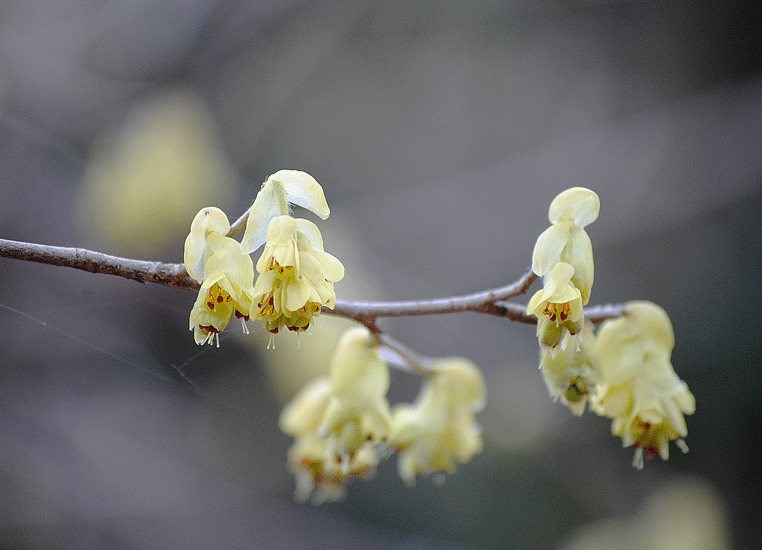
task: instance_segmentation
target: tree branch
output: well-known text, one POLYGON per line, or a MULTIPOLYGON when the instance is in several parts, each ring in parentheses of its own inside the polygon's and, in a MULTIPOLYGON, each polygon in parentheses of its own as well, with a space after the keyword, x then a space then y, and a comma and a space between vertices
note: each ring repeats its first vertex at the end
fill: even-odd
MULTIPOLYGON (((333 309, 324 308, 323 312, 352 319, 365 325, 375 334, 382 333, 375 323, 379 317, 412 316, 451 313, 468 311, 481 312, 527 324, 536 324, 536 317, 526 314, 526 305, 505 301, 510 298, 523 295, 538 277, 529 270, 516 281, 506 286, 465 295, 430 300, 375 302, 357 302, 337 300, 333 309)), ((193 291, 198 291, 200 285, 188 275, 183 264, 171 264, 122 258, 84 249, 52 246, 0 239, 0 257, 73 268, 90 272, 119 276, 144 283, 149 282, 166 285, 193 291)), ((622 314, 623 305, 606 305, 587 308, 585 314, 587 319, 595 323, 622 314)))
POLYGON ((0 239, 0 257, 4 257, 59 266, 68 267, 85 271, 119 276, 145 283, 150 282, 172 286, 189 290, 199 290, 199 284, 190 278, 182 264, 171 264, 122 258, 84 249, 44 245, 0 239))

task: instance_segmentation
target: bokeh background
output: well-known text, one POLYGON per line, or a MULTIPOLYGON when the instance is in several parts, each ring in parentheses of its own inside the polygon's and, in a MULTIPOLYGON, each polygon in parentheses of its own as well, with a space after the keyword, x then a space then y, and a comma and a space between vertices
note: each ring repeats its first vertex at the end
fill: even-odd
MULTIPOLYGON (((182 261, 182 242, 197 209, 216 204, 235 218, 246 208, 267 175, 283 167, 308 171, 323 184, 333 215, 320 224, 327 248, 346 265, 347 278, 336 286, 340 298, 411 299, 462 294, 508 283, 524 272, 553 197, 568 186, 585 185, 600 193, 601 218, 589 227, 596 256, 595 304, 649 298, 669 311, 677 335, 672 364, 697 397, 697 412, 688 419, 690 452, 634 470, 606 420, 589 414, 577 419, 549 399, 539 373, 533 328, 474 314, 389 320, 382 327, 423 354, 468 356, 484 369, 490 401, 481 416, 487 449, 438 487, 425 478, 410 490, 397 477, 393 458, 382 465, 374 481, 352 483, 345 502, 317 507, 292 502, 293 481, 284 464, 289 439, 277 430, 278 410, 300 385, 326 367, 330 342, 348 323, 324 315, 300 344, 285 334, 269 352, 261 327, 244 340, 231 325, 219 349, 194 345, 186 321, 194 296, 188 292, 54 267, 0 259, 0 548, 99 549, 373 548, 416 549, 762 549, 760 284, 762 232, 762 52, 754 6, 738 1, 383 2, 158 0, 2 0, 0 12, 0 237, 171 262, 182 261)), ((395 373, 391 397, 413 399, 418 380, 395 373)))

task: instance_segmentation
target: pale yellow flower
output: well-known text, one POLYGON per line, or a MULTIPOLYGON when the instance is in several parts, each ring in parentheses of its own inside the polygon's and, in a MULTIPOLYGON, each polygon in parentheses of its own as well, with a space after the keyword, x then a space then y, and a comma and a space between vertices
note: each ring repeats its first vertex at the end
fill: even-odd
MULTIPOLYGON (((536 292, 530 300, 527 306, 527 313, 535 315, 538 319, 537 334, 542 346, 552 348, 561 343, 560 349, 566 349, 569 336, 577 334, 580 330, 584 322, 583 306, 580 291, 576 288, 571 279, 575 272, 574 267, 564 262, 558 262, 546 276, 544 288, 536 292)), ((573 347, 577 347, 576 340, 573 347)))
MULTIPOLYGON (((204 241, 205 248, 201 255, 202 259, 193 270, 199 275, 203 274, 203 281, 196 301, 190 315, 190 330, 194 330, 194 339, 199 344, 219 342, 218 333, 225 329, 231 317, 235 316, 241 320, 244 332, 248 332, 245 323, 249 318, 251 307, 254 300, 253 275, 254 271, 251 257, 242 253, 238 241, 215 232, 208 232, 204 241)), ((197 256, 191 255, 191 262, 197 256)))
POLYGON ((408 486, 413 484, 417 475, 442 474, 453 471, 458 463, 465 463, 484 449, 480 428, 474 415, 483 409, 486 401, 486 386, 480 370, 472 362, 462 358, 451 358, 433 362, 434 373, 424 384, 415 404, 400 404, 394 407, 390 445, 398 451, 398 473, 408 486))
POLYGON ((385 396, 389 386, 388 365, 378 356, 377 347, 366 328, 355 328, 344 334, 331 363, 329 377, 316 380, 300 392, 283 410, 280 420, 281 429, 296 439, 289 452, 289 466, 296 478, 296 499, 304 501, 311 497, 317 503, 344 498, 344 485, 350 478, 367 477, 373 474, 381 458, 382 441, 388 436, 390 421, 390 408, 385 396))
POLYGON ((563 192, 555 198, 550 207, 549 218, 553 224, 538 237, 533 253, 532 269, 538 275, 543 277, 551 271, 557 263, 562 262, 572 265, 574 269, 571 279, 575 287, 579 289, 584 306, 588 303, 594 279, 594 269, 592 245, 584 227, 597 219, 601 202, 596 194, 588 189, 577 187, 563 192))
POLYGON ((256 265, 259 274, 253 291, 258 298, 256 316, 265 320, 267 331, 276 334, 283 325, 293 331, 306 330, 313 317, 319 314, 323 306, 332 307, 336 301, 333 283, 342 279, 344 275, 344 268, 340 261, 323 250, 323 245, 319 230, 312 222, 287 216, 279 216, 272 219, 268 228, 266 246, 256 265))
POLYGON ((279 426, 283 432, 296 439, 288 452, 288 465, 296 480, 295 498, 302 503, 312 498, 313 503, 318 504, 342 499, 346 495, 345 484, 351 477, 367 477, 373 473, 379 460, 379 455, 373 445, 363 442, 351 453, 338 453, 341 438, 335 434, 324 436, 317 433, 331 399, 331 386, 329 378, 323 377, 314 381, 304 388, 283 410, 280 417, 279 426))
POLYGON ((386 397, 390 381, 389 367, 378 353, 378 346, 373 340, 369 331, 363 327, 356 327, 345 332, 338 344, 336 352, 331 361, 329 371, 331 394, 331 399, 318 431, 322 434, 334 433, 339 434, 347 422, 353 422, 358 426, 357 441, 347 441, 348 450, 363 440, 382 441, 388 436, 390 424, 390 408, 386 397))
POLYGON ((684 382, 678 378, 669 359, 674 345, 674 335, 671 323, 663 309, 651 302, 629 302, 624 316, 605 321, 599 330, 596 349, 599 360, 601 380, 591 407, 597 414, 612 418, 612 433, 622 438, 623 446, 635 445, 636 453, 633 465, 642 469, 644 451, 647 457, 658 455, 666 461, 669 454, 668 442, 675 439, 683 452, 688 451, 684 441, 687 431, 684 414, 692 414, 695 409, 695 399, 684 382))
POLYGON ((572 346, 567 346, 559 353, 553 353, 553 348, 542 351, 540 367, 544 380, 553 400, 559 400, 569 408, 573 414, 580 416, 584 411, 590 397, 594 392, 599 379, 597 363, 595 356, 595 336, 591 323, 586 323, 580 334, 579 348, 572 346))

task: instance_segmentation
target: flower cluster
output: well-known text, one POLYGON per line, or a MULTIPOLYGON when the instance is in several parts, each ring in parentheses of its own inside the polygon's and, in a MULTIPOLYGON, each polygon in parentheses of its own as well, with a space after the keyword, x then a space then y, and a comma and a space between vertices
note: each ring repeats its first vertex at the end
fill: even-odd
POLYGON ((186 268, 190 276, 202 284, 199 293, 190 315, 190 330, 194 330, 194 339, 198 344, 211 343, 216 340, 219 348, 219 334, 227 325, 230 319, 234 315, 242 320, 244 332, 248 332, 244 323, 249 317, 254 296, 253 279, 253 263, 250 255, 242 253, 238 242, 224 235, 229 231, 229 223, 225 214, 219 208, 209 207, 198 212, 191 226, 191 232, 186 239, 184 257, 186 268))
POLYGON ((553 225, 539 236, 534 250, 533 271, 543 277, 544 287, 531 298, 526 311, 537 316, 541 357, 540 368, 552 397, 561 400, 575 415, 581 415, 589 402, 592 412, 612 419, 612 433, 622 438, 623 445, 636 447, 634 467, 643 468, 643 457, 659 456, 668 459, 668 442, 674 439, 683 451, 688 451, 684 441, 687 431, 684 415, 695 412, 695 400, 685 383, 678 378, 670 362, 671 352, 674 346, 674 333, 668 317, 662 308, 650 302, 629 302, 622 316, 604 321, 596 334, 591 323, 585 321, 583 307, 588 302, 593 282, 593 261, 591 241, 583 228, 597 218, 600 204, 597 194, 583 188, 574 188, 561 193, 551 204, 549 217, 553 225))
POLYGON ((344 268, 340 261, 324 251, 322 237, 316 225, 304 219, 295 219, 289 215, 288 204, 297 204, 326 219, 330 212, 320 185, 307 173, 288 170, 282 170, 270 176, 253 203, 241 245, 247 254, 265 244, 264 250, 256 265, 259 274, 255 286, 257 300, 256 317, 264 320, 268 331, 275 335, 284 326, 292 331, 303 331, 307 329, 313 317, 319 314, 323 306, 332 307, 335 301, 333 283, 344 278, 344 268))
POLYGON ((345 493, 344 483, 350 478, 371 476, 382 457, 383 443, 390 433, 391 415, 386 396, 389 386, 389 367, 378 355, 378 346, 369 331, 364 328, 354 328, 344 334, 331 361, 328 377, 319 378, 302 390, 283 410, 280 419, 280 428, 295 439, 288 456, 289 465, 296 478, 296 498, 304 502, 310 498, 316 503, 342 499, 345 493))
POLYGON ((620 318, 605 320, 598 332, 596 350, 601 372, 601 382, 592 401, 592 411, 612 419, 612 434, 622 437, 624 447, 633 445, 637 448, 633 465, 638 468, 643 468, 643 452, 648 457, 659 455, 664 461, 669 457, 668 442, 674 439, 683 452, 688 452, 684 441, 687 431, 684 415, 695 412, 695 399, 684 382, 678 378, 669 359, 674 345, 674 334, 669 318, 662 308, 650 302, 631 302, 626 305, 626 311, 620 318))
POLYGON ((583 348, 589 348, 589 338, 583 338, 585 322, 583 308, 589 301, 594 275, 592 244, 584 228, 598 217, 600 202, 597 194, 588 189, 577 187, 563 192, 554 199, 550 206, 549 217, 552 225, 539 236, 533 252, 532 270, 543 279, 543 288, 533 295, 527 306, 527 312, 538 317, 537 333, 541 350, 540 367, 552 397, 566 403, 575 414, 583 414, 590 390, 597 382, 596 369, 583 348))
POLYGON ((321 236, 317 227, 310 221, 284 215, 273 218, 268 226, 266 247, 256 265, 259 275, 253 292, 258 297, 257 316, 265 320, 267 331, 276 334, 283 325, 292 331, 302 331, 307 329, 313 316, 320 313, 322 306, 332 307, 336 301, 333 283, 343 278, 344 268, 340 261, 324 251, 321 236))
POLYGON ((218 207, 206 207, 196 215, 185 243, 184 262, 189 275, 202 285, 190 316, 190 327, 198 344, 219 342, 219 334, 234 315, 242 320, 244 332, 248 332, 245 323, 250 318, 263 318, 268 331, 274 334, 283 326, 294 331, 306 331, 312 319, 324 306, 331 307, 335 302, 333 283, 343 278, 344 270, 341 262, 323 250, 322 236, 314 223, 289 216, 289 204, 295 204, 308 209, 325 219, 330 213, 322 188, 308 173, 292 170, 281 170, 267 178, 250 209, 243 238, 240 243, 229 235, 231 227, 227 217, 218 207), (264 244, 264 251, 256 266, 259 277, 254 284, 254 264, 249 254, 264 244))
POLYGON ((331 361, 329 375, 315 380, 301 391, 284 409, 280 418, 280 429, 296 439, 288 453, 289 466, 296 479, 295 495, 298 500, 319 503, 344 498, 346 484, 350 479, 371 477, 380 461, 394 451, 398 452, 398 469, 400 477, 409 485, 414 484, 417 475, 435 474, 435 480, 443 480, 445 473, 454 471, 457 463, 464 463, 483 450, 482 434, 474 415, 483 409, 486 401, 485 383, 478 367, 466 359, 452 358, 432 361, 419 396, 414 404, 397 404, 392 411, 386 397, 389 386, 389 367, 381 356, 381 346, 366 328, 354 328, 344 334, 331 361))

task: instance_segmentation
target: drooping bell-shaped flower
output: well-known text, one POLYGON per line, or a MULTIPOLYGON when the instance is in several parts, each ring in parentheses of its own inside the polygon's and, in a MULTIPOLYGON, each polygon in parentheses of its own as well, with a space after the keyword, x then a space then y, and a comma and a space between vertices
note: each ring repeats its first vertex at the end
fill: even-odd
POLYGON ((329 375, 330 379, 331 399, 318 431, 323 434, 340 433, 347 422, 353 422, 358 428, 358 442, 348 442, 348 449, 363 440, 382 441, 389 435, 390 409, 386 396, 390 382, 389 366, 378 354, 378 346, 373 340, 369 331, 363 326, 346 331, 339 342, 335 353, 331 361, 329 375))
POLYGON ((573 414, 580 416, 584 411, 590 397, 594 392, 599 380, 597 361, 595 357, 595 337, 591 323, 587 322, 583 327, 580 336, 578 346, 564 346, 541 350, 540 369, 551 396, 555 400, 559 400, 568 407, 573 414), (564 348, 555 353, 557 348, 564 348))
POLYGON ((339 439, 334 433, 326 436, 317 433, 331 398, 331 385, 327 376, 315 380, 303 389, 283 410, 280 417, 279 426, 283 432, 296 439, 288 452, 288 463, 290 471, 294 474, 296 483, 295 499, 303 503, 310 499, 316 504, 340 500, 346 495, 345 485, 349 478, 369 476, 374 472, 380 458, 376 450, 369 445, 362 444, 352 453, 351 457, 340 457, 337 452, 339 439))
POLYGON ((683 452, 688 451, 684 441, 687 431, 684 415, 695 411, 695 399, 684 382, 678 378, 670 361, 671 352, 674 345, 674 333, 668 317, 662 308, 650 302, 629 302, 625 314, 618 318, 605 321, 599 330, 596 349, 600 367, 601 380, 591 407, 597 414, 612 418, 612 434, 622 437, 623 446, 635 445, 636 453, 633 466, 643 468, 643 453, 648 457, 658 455, 665 460, 669 457, 669 441, 676 440, 683 452))
POLYGON ((319 315, 322 306, 332 307, 336 301, 333 283, 342 279, 344 275, 344 268, 340 261, 323 250, 323 242, 318 229, 313 223, 303 219, 295 219, 289 216, 278 216, 271 220, 268 229, 266 246, 256 265, 259 274, 253 292, 258 297, 256 317, 264 319, 268 331, 276 334, 283 325, 293 331, 306 330, 314 316, 319 315))
POLYGON ((571 280, 575 272, 574 267, 564 262, 557 262, 550 272, 546 274, 544 288, 536 292, 530 300, 527 306, 527 313, 535 315, 538 319, 537 335, 543 348, 552 348, 561 343, 561 349, 566 349, 566 345, 569 335, 574 335, 578 333, 584 322, 583 306, 580 292, 571 280))
MULTIPOLYGON (((194 339, 198 344, 211 343, 216 340, 219 347, 219 337, 215 338, 227 325, 232 315, 241 319, 244 332, 248 332, 245 323, 249 318, 251 307, 254 300, 253 276, 254 272, 253 263, 250 256, 241 252, 239 242, 213 231, 207 233, 204 240, 204 250, 201 255, 202 260, 195 272, 204 276, 198 296, 190 315, 190 330, 194 330, 194 339)), ((196 257, 191 254, 191 262, 196 257)))
POLYGON ((382 443, 388 435, 390 427, 390 408, 386 398, 389 385, 388 365, 378 356, 378 347, 366 328, 355 328, 344 334, 331 361, 329 376, 318 379, 303 389, 283 410, 279 423, 282 430, 296 439, 289 452, 289 466, 296 479, 296 499, 304 501, 311 497, 315 503, 342 499, 345 493, 344 484, 351 479, 371 476, 381 459, 382 443))
POLYGON ((399 404, 394 407, 390 443, 398 452, 398 473, 408 486, 414 484, 417 475, 436 474, 440 476, 455 469, 457 463, 464 463, 483 450, 483 444, 480 427, 474 415, 483 409, 486 401, 486 386, 480 370, 472 362, 462 358, 449 358, 433 362, 433 375, 425 381, 420 393, 414 404, 399 404))

